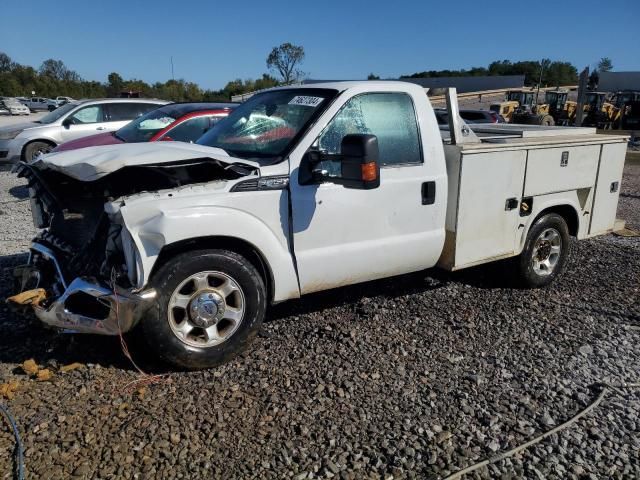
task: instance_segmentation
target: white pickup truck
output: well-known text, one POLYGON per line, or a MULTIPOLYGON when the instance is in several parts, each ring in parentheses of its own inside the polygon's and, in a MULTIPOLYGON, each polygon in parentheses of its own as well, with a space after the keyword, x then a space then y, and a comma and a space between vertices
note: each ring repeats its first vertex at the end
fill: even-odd
POLYGON ((366 81, 330 83, 272 89, 253 96, 194 144, 163 142, 97 147, 49 154, 30 164, 21 164, 18 171, 29 181, 34 222, 43 232, 32 242, 29 263, 15 269, 17 295, 10 299, 14 305, 28 305, 43 322, 53 327, 87 333, 118 334, 139 326, 153 351, 164 360, 184 368, 203 368, 221 363, 244 347, 260 327, 268 305, 313 292, 435 267, 455 270, 510 257, 521 282, 532 287, 546 286, 564 269, 572 236, 581 240, 613 230, 626 147, 625 137, 598 135, 591 129, 506 125, 469 127, 459 118, 454 94, 449 96, 450 126, 440 129, 425 90, 411 83, 366 81))

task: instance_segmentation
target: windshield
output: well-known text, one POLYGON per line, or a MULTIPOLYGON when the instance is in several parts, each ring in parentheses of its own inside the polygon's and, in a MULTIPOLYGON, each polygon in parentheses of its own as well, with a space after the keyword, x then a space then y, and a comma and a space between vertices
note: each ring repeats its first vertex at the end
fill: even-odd
POLYGON ((46 115, 35 123, 48 124, 53 123, 59 119, 67 113, 72 110, 78 106, 78 104, 68 103, 56 109, 46 115))
POLYGON ((250 158, 281 157, 287 152, 312 121, 326 108, 337 92, 333 89, 297 89, 275 90, 255 95, 237 108, 225 119, 221 120, 217 125, 199 139, 196 143, 203 145, 220 148, 235 156, 250 158))
POLYGON ((176 119, 167 113, 166 109, 160 108, 151 111, 129 123, 115 132, 116 137, 125 142, 130 143, 136 143, 149 141, 154 135, 166 127, 173 123, 176 119))

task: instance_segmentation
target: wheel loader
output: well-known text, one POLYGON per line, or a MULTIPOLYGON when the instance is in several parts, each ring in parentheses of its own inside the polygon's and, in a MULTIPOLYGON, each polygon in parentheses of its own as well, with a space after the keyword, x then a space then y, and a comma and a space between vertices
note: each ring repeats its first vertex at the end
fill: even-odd
MULTIPOLYGON (((582 126, 595 127, 601 129, 608 129, 619 128, 621 116, 621 107, 608 100, 608 94, 604 92, 591 91, 586 94, 584 107, 585 115, 582 126)), ((624 99, 619 98, 620 102, 624 99)))
POLYGON ((512 122, 512 116, 518 109, 527 106, 531 108, 535 102, 535 93, 531 90, 510 90, 506 92, 505 101, 493 104, 490 105, 490 110, 500 115, 508 122, 512 122))

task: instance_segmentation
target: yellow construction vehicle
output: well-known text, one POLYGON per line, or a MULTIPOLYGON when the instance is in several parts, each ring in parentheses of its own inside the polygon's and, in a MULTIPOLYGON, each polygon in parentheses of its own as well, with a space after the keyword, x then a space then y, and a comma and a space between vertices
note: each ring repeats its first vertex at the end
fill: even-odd
POLYGON ((550 97, 545 96, 546 103, 537 106, 533 91, 525 92, 531 96, 531 101, 523 104, 521 103, 511 115, 511 122, 517 124, 529 124, 551 126, 555 125, 555 119, 551 112, 556 113, 560 112, 563 108, 567 97, 568 92, 564 90, 558 90, 550 92, 550 97))
POLYGON ((511 122, 513 114, 520 108, 526 106, 532 107, 535 102, 535 92, 531 90, 510 90, 506 92, 505 101, 496 103, 490 105, 490 110, 502 116, 507 122, 511 122))
POLYGON ((545 103, 537 106, 536 111, 538 115, 548 114, 553 118, 555 125, 567 126, 574 124, 577 110, 577 102, 568 99, 569 90, 557 88, 556 90, 550 90, 545 92, 545 103))
POLYGON ((613 103, 608 100, 607 93, 593 91, 586 94, 584 107, 585 115, 582 126, 588 126, 603 129, 611 129, 617 127, 620 122, 621 114, 621 109, 613 103))

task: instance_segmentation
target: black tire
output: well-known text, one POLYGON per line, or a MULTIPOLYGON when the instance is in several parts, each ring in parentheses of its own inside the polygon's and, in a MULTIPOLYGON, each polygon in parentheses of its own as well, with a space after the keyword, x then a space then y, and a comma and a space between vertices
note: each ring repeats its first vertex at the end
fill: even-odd
POLYGON ((47 142, 35 141, 27 145, 24 151, 24 160, 29 163, 35 160, 37 156, 41 153, 47 153, 51 151, 55 146, 47 142))
POLYGON ((565 270, 570 250, 570 237, 567 224, 562 216, 552 213, 543 216, 537 220, 530 229, 522 253, 516 259, 516 268, 519 283, 524 287, 533 288, 543 287, 550 284, 553 280, 565 270), (546 261, 540 261, 547 253, 547 245, 550 251, 556 238, 559 242, 560 250, 556 253, 548 255, 549 265, 555 260, 552 268, 546 267, 546 261), (548 231, 556 232, 557 238, 552 234, 548 231), (553 241, 541 237, 544 235, 553 241))
MULTIPOLYGON (((164 361, 176 367, 187 369, 197 369, 213 367, 227 361, 246 348, 257 333, 264 318, 267 304, 266 289, 262 278, 254 266, 242 256, 232 251, 212 249, 186 252, 173 257, 158 270, 151 281, 152 286, 158 291, 157 303, 150 309, 142 320, 140 327, 149 347, 164 361), (180 339, 171 325, 169 306, 172 296, 186 279, 201 272, 217 271, 234 280, 241 290, 244 312, 238 326, 221 344, 201 347, 186 343, 189 339, 180 339)), ((188 308, 184 308, 184 321, 191 318, 188 308)), ((198 331, 198 326, 192 331, 198 331)), ((194 292, 192 298, 196 296, 194 292)))
POLYGON ((543 115, 540 120, 540 125, 545 126, 554 126, 555 124, 555 122, 552 116, 550 115, 543 115))

